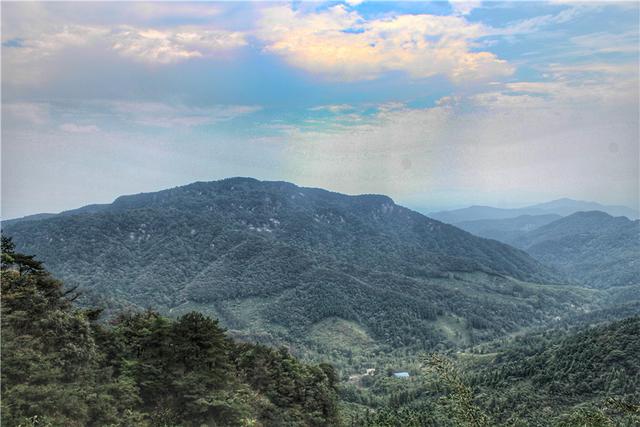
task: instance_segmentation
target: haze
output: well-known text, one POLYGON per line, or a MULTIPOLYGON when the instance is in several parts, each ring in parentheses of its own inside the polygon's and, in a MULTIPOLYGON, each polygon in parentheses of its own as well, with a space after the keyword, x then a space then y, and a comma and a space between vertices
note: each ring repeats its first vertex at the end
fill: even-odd
POLYGON ((477 203, 509 207, 565 197, 638 207, 639 188, 638 107, 638 3, 622 3, 385 3, 352 1, 345 3, 2 3, 2 218, 10 218, 40 212, 55 212, 97 202, 108 202, 121 195, 234 176, 287 181, 349 193, 385 193, 404 205, 426 211, 477 203))

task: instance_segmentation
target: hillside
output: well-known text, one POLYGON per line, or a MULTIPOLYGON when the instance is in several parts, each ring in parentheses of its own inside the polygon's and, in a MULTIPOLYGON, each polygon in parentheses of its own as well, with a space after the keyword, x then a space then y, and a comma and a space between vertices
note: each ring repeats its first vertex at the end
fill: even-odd
POLYGON ((614 206, 604 205, 594 202, 572 200, 567 198, 552 201, 519 208, 508 209, 485 206, 472 206, 467 208, 429 213, 428 216, 446 223, 453 224, 469 221, 516 218, 516 217, 527 215, 533 216, 544 215, 554 215, 565 216, 582 211, 592 211, 596 210, 608 213, 613 216, 625 216, 632 220, 639 218, 640 214, 637 209, 634 209, 623 206, 614 206))
POLYGON ((546 215, 524 215, 513 218, 499 219, 488 219, 458 222, 453 225, 478 236, 497 240, 511 245, 514 240, 531 231, 545 225, 562 218, 560 215, 552 214, 546 215))
POLYGON ((495 241, 483 239, 395 204, 389 197, 374 195, 349 196, 318 189, 303 188, 284 182, 262 182, 247 178, 234 178, 215 182, 197 183, 160 192, 119 197, 114 203, 34 221, 23 221, 7 225, 2 232, 13 237, 19 250, 38 255, 49 269, 71 286, 80 286, 85 292, 84 302, 105 304, 112 310, 125 307, 151 307, 175 316, 196 309, 216 317, 237 336, 250 340, 271 343, 302 342, 314 352, 331 351, 344 330, 365 336, 366 349, 374 351, 377 345, 431 348, 487 339, 578 310, 588 310, 592 292, 553 284, 558 280, 555 274, 521 251, 495 241), (339 328, 334 327, 327 319, 338 319, 339 328))
POLYGON ((603 212, 593 211, 591 212, 579 212, 531 231, 514 240, 513 244, 525 250, 538 260, 563 272, 584 284, 596 287, 631 286, 640 285, 640 220, 632 221, 624 217, 613 217, 603 212))
POLYGON ((481 345, 449 356, 437 355, 426 356, 407 364, 412 377, 403 380, 395 379, 382 367, 355 384, 344 387, 342 393, 351 412, 344 417, 357 420, 353 425, 385 426, 398 425, 415 427, 427 425, 457 426, 461 425, 500 426, 635 426, 640 422, 640 391, 637 386, 640 380, 640 318, 636 316, 613 322, 576 328, 547 330, 499 340, 491 345, 481 345), (376 407, 376 412, 366 411, 368 406, 376 407))
POLYGON ((15 252, 11 240, 3 238, 0 274, 2 296, 1 317, 2 399, 2 426, 111 426, 115 427, 188 426, 324 426, 337 424, 337 375, 330 365, 305 365, 294 358, 284 349, 277 350, 258 345, 239 343, 229 339, 215 320, 194 311, 171 321, 154 312, 121 313, 108 324, 97 322, 100 312, 97 308, 80 309, 72 304, 75 293, 63 290, 62 283, 52 278, 35 258, 15 252))
MULTIPOLYGON (((623 402, 640 402, 640 391, 637 386, 640 382, 640 361, 637 356, 640 352, 640 317, 634 317, 600 326, 569 332, 554 332, 522 337, 509 344, 489 363, 483 363, 472 374, 475 384, 480 387, 484 395, 483 400, 496 420, 505 421, 514 416, 527 421, 549 419, 551 414, 568 411, 578 406, 584 408, 606 408, 614 412, 621 409, 611 406, 606 399, 616 398, 623 402)), ((559 420, 572 418, 566 415, 558 417, 559 420)))

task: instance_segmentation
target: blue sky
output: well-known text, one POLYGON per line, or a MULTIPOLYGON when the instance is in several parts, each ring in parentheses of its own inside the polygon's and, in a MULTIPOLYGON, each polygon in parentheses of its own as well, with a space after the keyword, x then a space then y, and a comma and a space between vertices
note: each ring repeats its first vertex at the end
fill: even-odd
POLYGON ((562 197, 638 206, 638 3, 529 2, 347 2, 103 3, 2 3, 2 217, 7 218, 45 211, 54 212, 91 203, 108 202, 120 195, 161 189, 196 181, 238 176, 287 181, 349 193, 385 193, 404 204, 423 211, 474 204, 516 206, 562 197))

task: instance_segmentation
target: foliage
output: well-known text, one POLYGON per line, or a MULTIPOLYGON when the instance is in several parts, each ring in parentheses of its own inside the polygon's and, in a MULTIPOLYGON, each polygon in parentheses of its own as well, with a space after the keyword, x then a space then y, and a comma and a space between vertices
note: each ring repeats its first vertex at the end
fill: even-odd
POLYGON ((361 383, 361 389, 342 394, 343 400, 376 402, 372 408, 360 410, 345 416, 345 425, 393 426, 411 425, 417 417, 422 417, 422 425, 463 426, 487 425, 496 426, 547 426, 551 427, 586 426, 595 427, 640 425, 640 391, 637 386, 640 382, 640 317, 631 318, 591 327, 585 326, 575 329, 550 331, 525 335, 501 342, 497 348, 490 348, 490 354, 456 352, 455 358, 435 355, 425 358, 425 375, 418 375, 410 381, 390 379, 384 375, 374 375, 368 384, 361 383), (372 399, 371 395, 382 399, 372 399))
MULTIPOLYGON (((262 182, 242 177, 208 183, 197 183, 161 192, 120 197, 112 204, 89 207, 37 220, 25 220, 5 225, 5 232, 12 235, 20 250, 39 254, 47 267, 70 286, 80 286, 84 306, 105 306, 107 317, 124 310, 154 308, 164 315, 177 316, 196 310, 209 314, 237 336, 271 345, 291 345, 303 352, 320 353, 324 350, 309 332, 326 319, 336 318, 357 324, 372 340, 369 346, 385 352, 399 347, 425 351, 443 351, 454 346, 474 344, 543 323, 589 305, 595 293, 550 283, 558 280, 554 274, 524 253, 501 243, 479 238, 394 204, 388 197, 375 195, 348 196, 281 182, 262 182)), ((345 351, 330 360, 337 363, 350 356, 345 351)))
POLYGON ((460 373, 453 363, 448 359, 439 355, 435 354, 430 356, 426 362, 428 371, 434 373, 439 386, 446 388, 447 394, 441 400, 442 404, 446 407, 450 416, 458 425, 468 427, 484 427, 490 425, 489 417, 478 408, 474 401, 473 391, 463 380, 460 373))
POLYGON ((124 313, 117 316, 107 325, 96 322, 100 311, 73 307, 74 293, 64 289, 62 283, 52 278, 35 258, 15 252, 11 239, 2 238, 2 424, 9 426, 193 426, 207 425, 320 426, 335 424, 337 417, 336 374, 329 365, 312 366, 300 363, 284 349, 277 351, 263 346, 237 343, 228 338, 217 322, 199 313, 188 313, 175 320, 168 319, 153 311, 124 313))
POLYGON ((640 256, 640 220, 633 221, 623 217, 613 217, 603 212, 593 211, 589 212, 579 212, 538 228, 527 233, 511 242, 516 246, 526 250, 531 255, 542 262, 557 269, 580 283, 590 286, 604 288, 616 286, 630 286, 639 287, 640 267, 637 261, 640 256))

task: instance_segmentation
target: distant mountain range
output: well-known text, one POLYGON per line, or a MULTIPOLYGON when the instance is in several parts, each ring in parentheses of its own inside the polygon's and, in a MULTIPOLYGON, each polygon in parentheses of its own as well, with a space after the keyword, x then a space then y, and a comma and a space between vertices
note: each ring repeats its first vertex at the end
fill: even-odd
POLYGON ((466 208, 454 210, 435 212, 427 214, 430 217, 449 224, 457 224, 470 221, 514 218, 526 215, 530 216, 547 215, 553 215, 566 216, 581 211, 601 211, 607 213, 612 216, 625 216, 630 219, 638 219, 640 215, 638 210, 622 206, 608 206, 593 202, 579 201, 566 198, 562 198, 554 201, 538 204, 521 208, 507 209, 484 206, 473 206, 466 208))
POLYGON ((623 216, 614 217, 598 210, 588 212, 578 212, 529 231, 509 241, 515 246, 523 249, 546 265, 551 266, 586 285, 600 287, 640 285, 640 220, 632 221, 623 216))
POLYGON ((640 220, 633 221, 624 216, 614 217, 602 211, 575 212, 565 218, 558 215, 526 215, 504 219, 491 219, 459 222, 455 225, 478 236, 497 240, 522 249, 546 265, 565 275, 566 278, 587 286, 602 287, 640 285, 640 220))
POLYGON ((498 240, 505 243, 512 244, 514 240, 535 229, 562 218, 562 216, 555 214, 549 214, 545 215, 522 215, 514 218, 496 219, 484 219, 459 222, 454 225, 473 234, 481 237, 498 240))
POLYGON ((234 178, 213 182, 201 182, 158 192, 119 197, 110 205, 94 205, 58 215, 3 222, 3 233, 13 237, 19 251, 36 254, 57 277, 84 290, 87 302, 105 304, 112 309, 152 307, 169 314, 179 314, 195 308, 217 317, 235 334, 254 341, 288 343, 302 340, 314 351, 321 351, 328 335, 333 343, 354 335, 369 348, 379 345, 433 347, 488 339, 585 308, 594 300, 592 291, 557 285, 563 277, 518 249, 496 241, 483 239, 395 204, 389 197, 378 195, 349 196, 283 182, 263 182, 248 178, 234 178))
POLYGON ((636 220, 638 212, 626 207, 601 205, 597 203, 561 199, 520 209, 502 209, 478 206, 462 209, 431 214, 434 218, 447 222, 478 236, 497 240, 522 249, 544 264, 553 268, 568 280, 589 286, 605 288, 616 286, 640 286, 640 222, 636 220))

